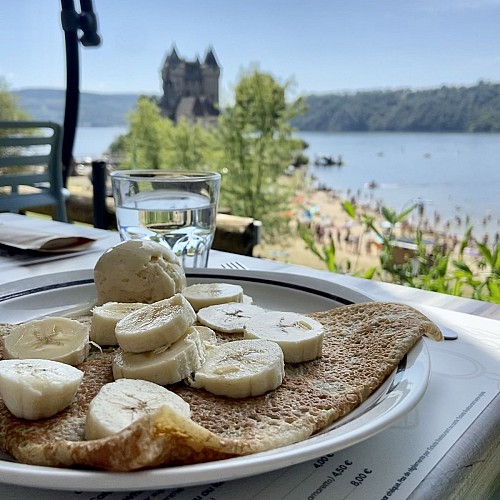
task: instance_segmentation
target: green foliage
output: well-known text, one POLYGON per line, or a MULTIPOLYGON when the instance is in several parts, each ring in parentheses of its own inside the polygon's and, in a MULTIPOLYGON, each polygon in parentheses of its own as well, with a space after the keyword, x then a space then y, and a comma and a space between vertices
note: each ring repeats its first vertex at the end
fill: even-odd
POLYGON ((0 76, 0 120, 29 120, 30 118, 29 114, 21 109, 19 106, 18 99, 13 93, 9 91, 8 86, 4 79, 0 76))
MULTIPOLYGON (((456 252, 436 242, 430 244, 424 241, 421 231, 417 229, 413 237, 414 245, 410 256, 398 256, 398 241, 395 235, 396 226, 406 218, 417 206, 413 206, 399 214, 387 207, 382 207, 381 212, 386 223, 384 229, 378 227, 373 216, 365 213, 358 214, 356 207, 346 200, 342 205, 344 212, 353 219, 359 218, 364 224, 367 231, 373 231, 383 243, 379 256, 380 268, 370 268, 366 273, 353 272, 358 276, 370 278, 377 277, 384 281, 431 291, 459 296, 466 296, 476 299, 500 304, 500 249, 497 243, 491 248, 472 236, 472 227, 468 229, 459 244, 456 252), (473 244, 479 251, 480 256, 476 259, 470 256, 466 257, 466 251, 473 244)), ((303 233, 302 237, 308 249, 321 259, 329 271, 342 273, 351 271, 351 263, 344 267, 336 262, 333 242, 318 249, 312 237, 303 233)))
POLYGON ((306 244, 306 248, 319 258, 325 265, 328 271, 344 274, 349 274, 366 279, 371 279, 375 277, 377 271, 377 267, 372 267, 365 271, 357 271, 353 263, 349 260, 340 264, 336 258, 336 248, 334 240, 330 239, 328 243, 323 245, 319 249, 314 239, 314 236, 310 229, 306 227, 299 227, 299 233, 302 239, 306 244))
POLYGON ((121 164, 122 168, 189 170, 212 170, 222 173, 222 180, 220 206, 230 209, 231 214, 252 217, 262 221, 266 240, 271 241, 287 233, 289 220, 286 215, 292 190, 291 182, 283 182, 282 176, 287 166, 295 160, 299 163, 303 161, 303 142, 295 138, 288 121, 302 110, 302 104, 300 100, 290 104, 286 101, 287 84, 281 85, 270 75, 251 70, 243 75, 235 90, 234 104, 221 112, 218 127, 204 127, 199 123, 193 125, 182 119, 176 124, 162 117, 155 101, 147 97, 141 97, 129 118, 130 127, 126 136, 117 138, 110 147, 110 153, 128 158, 121 164))
POLYGON ((292 165, 296 167, 304 166, 308 165, 310 160, 308 156, 301 152, 300 152, 295 155, 295 156, 292 161, 292 165))
POLYGON ((265 229, 264 238, 271 240, 284 233, 288 226, 288 219, 283 215, 287 209, 291 193, 286 183, 280 182, 280 178, 301 145, 292 135, 293 131, 288 121, 302 109, 300 101, 288 105, 286 99, 287 84, 281 85, 269 74, 261 73, 255 69, 244 73, 235 89, 235 104, 223 111, 219 123, 219 139, 223 155, 221 161, 223 176, 221 192, 221 203, 229 208, 234 215, 248 216, 261 220, 265 229))
POLYGON ((118 135, 108 147, 106 153, 113 156, 118 157, 127 153, 128 143, 128 135, 118 135))
POLYGON ((221 155, 218 146, 216 134, 214 128, 204 128, 200 123, 190 124, 185 119, 181 119, 173 129, 169 135, 169 140, 165 143, 164 154, 164 168, 194 170, 208 170, 213 169, 218 170, 218 161, 221 155))
POLYGON ((153 101, 145 97, 141 97, 137 104, 136 112, 131 115, 130 122, 130 130, 128 137, 131 153, 131 167, 143 169, 158 169, 162 168, 162 154, 164 146, 164 137, 169 135, 169 122, 161 118, 159 109, 153 101))
POLYGON ((453 132, 500 132, 500 84, 480 82, 476 86, 460 87, 443 86, 439 88, 417 91, 411 91, 407 89, 387 91, 367 91, 348 94, 312 95, 305 98, 308 111, 293 120, 292 124, 301 130, 332 131, 402 131, 453 132))
POLYGON ((188 170, 208 170, 212 168, 218 169, 215 163, 218 156, 217 146, 214 129, 205 129, 199 124, 190 125, 187 121, 181 120, 176 126, 169 120, 161 116, 159 108, 154 100, 143 96, 138 101, 135 109, 129 116, 129 132, 124 136, 119 136, 109 148, 111 154, 122 155, 127 159, 122 163, 121 168, 188 170))
POLYGON ((345 268, 339 265, 339 264, 336 260, 336 248, 333 239, 330 239, 329 244, 323 245, 321 249, 318 248, 314 240, 314 236, 311 231, 304 227, 300 227, 299 230, 301 237, 306 244, 306 248, 319 258, 323 262, 325 263, 326 267, 330 272, 345 273, 350 269, 350 262, 347 262, 345 268))

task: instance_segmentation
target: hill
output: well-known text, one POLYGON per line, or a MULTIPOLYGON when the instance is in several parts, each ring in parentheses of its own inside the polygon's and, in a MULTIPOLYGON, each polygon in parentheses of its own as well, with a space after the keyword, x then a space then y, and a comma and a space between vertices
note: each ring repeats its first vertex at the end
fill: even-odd
MULTIPOLYGON (((293 126, 302 131, 368 131, 457 132, 500 132, 500 84, 480 82, 476 85, 459 87, 448 86, 418 91, 406 89, 379 91, 366 91, 349 94, 308 95, 304 97, 308 109, 305 113, 291 121, 293 126)), ((122 126, 126 124, 127 114, 132 111, 140 94, 103 94, 82 92, 80 99, 79 126, 122 126)), ((63 123, 65 95, 64 90, 38 89, 26 89, 12 92, 18 96, 20 106, 29 112, 34 119, 47 119, 63 123)))
MULTIPOLYGON (((102 94, 81 92, 80 97, 79 116, 78 125, 90 127, 107 126, 122 126, 126 124, 126 117, 134 108, 140 94, 102 94)), ((19 97, 19 106, 29 112, 33 119, 40 120, 50 120, 62 123, 64 119, 65 91, 50 89, 25 89, 12 92, 19 97)))
POLYGON ((467 87, 443 86, 439 88, 416 91, 406 89, 386 91, 368 91, 348 94, 312 95, 304 98, 308 109, 306 113, 294 119, 292 123, 298 130, 317 131, 385 131, 470 132, 500 132, 500 84, 480 82, 476 85, 467 87))

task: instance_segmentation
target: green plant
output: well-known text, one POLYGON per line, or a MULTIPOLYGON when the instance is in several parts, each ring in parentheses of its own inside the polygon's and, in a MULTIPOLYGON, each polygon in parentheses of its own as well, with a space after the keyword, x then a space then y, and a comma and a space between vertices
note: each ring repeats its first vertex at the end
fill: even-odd
MULTIPOLYGON (((459 296, 464 296, 500 304, 500 254, 499 245, 495 244, 492 249, 472 236, 473 227, 468 228, 458 246, 456 251, 445 244, 434 240, 426 241, 420 229, 415 229, 412 239, 411 251, 405 254, 399 252, 401 243, 397 238, 396 229, 417 206, 413 206, 402 212, 398 213, 387 207, 382 207, 383 228, 379 226, 374 216, 365 212, 358 214, 357 208, 350 201, 343 201, 342 206, 345 213, 354 220, 358 219, 364 224, 367 231, 373 231, 382 243, 379 259, 380 267, 371 269, 365 273, 356 272, 356 276, 369 277, 376 277, 381 280, 415 288, 459 296), (478 249, 479 256, 466 255, 466 250, 472 246, 478 249)), ((324 262, 329 271, 344 273, 350 271, 352 265, 342 266, 335 261, 335 249, 334 244, 319 249, 312 238, 301 234, 308 248, 324 262)))
POLYGON ((470 290, 471 297, 475 299, 489 301, 495 303, 500 304, 500 252, 499 245, 496 243, 492 249, 472 236, 472 227, 467 232, 460 245, 458 254, 458 258, 452 261, 453 271, 453 295, 461 295, 463 290, 470 290), (464 253, 470 240, 474 243, 480 254, 478 258, 469 263, 467 263, 464 257, 464 253))
POLYGON ((376 267, 372 267, 365 271, 360 273, 355 270, 350 260, 346 260, 346 262, 342 264, 338 263, 336 257, 336 249, 335 242, 331 238, 327 244, 323 244, 319 248, 315 241, 311 230, 302 226, 299 229, 299 233, 302 239, 306 243, 306 248, 319 258, 325 265, 328 271, 343 274, 350 274, 367 279, 372 279, 374 276, 376 271, 376 267))

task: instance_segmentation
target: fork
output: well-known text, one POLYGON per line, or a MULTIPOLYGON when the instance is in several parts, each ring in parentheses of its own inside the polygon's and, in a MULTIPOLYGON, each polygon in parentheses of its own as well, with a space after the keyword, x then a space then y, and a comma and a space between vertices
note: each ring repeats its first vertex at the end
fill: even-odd
POLYGON ((225 269, 242 270, 247 270, 249 269, 245 265, 238 261, 232 261, 221 264, 223 265, 220 266, 225 269))

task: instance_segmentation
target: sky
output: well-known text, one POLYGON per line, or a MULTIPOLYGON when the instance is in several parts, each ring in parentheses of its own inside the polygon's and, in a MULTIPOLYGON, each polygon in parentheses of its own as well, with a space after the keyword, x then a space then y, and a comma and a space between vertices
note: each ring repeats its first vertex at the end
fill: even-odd
MULTIPOLYGON (((161 66, 174 45, 180 56, 188 60, 203 59, 209 47, 213 48, 221 68, 221 101, 229 99, 242 73, 256 66, 261 71, 270 73, 281 83, 290 82, 291 95, 323 94, 364 90, 409 88, 414 89, 438 87, 442 85, 473 85, 480 80, 500 82, 500 0, 94 0, 102 43, 99 47, 87 48, 80 45, 81 92, 161 94, 161 66)), ((60 0, 2 0, 0 4, 0 75, 11 90, 39 87, 65 89, 65 36, 60 22, 60 0)), ((79 10, 79 0, 74 5, 79 10)))

